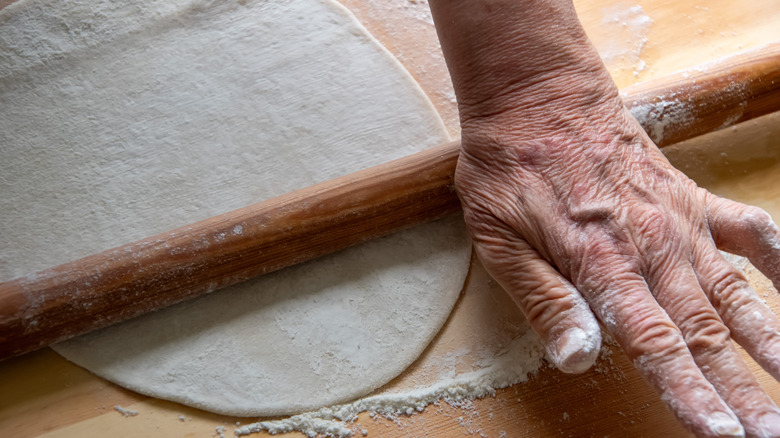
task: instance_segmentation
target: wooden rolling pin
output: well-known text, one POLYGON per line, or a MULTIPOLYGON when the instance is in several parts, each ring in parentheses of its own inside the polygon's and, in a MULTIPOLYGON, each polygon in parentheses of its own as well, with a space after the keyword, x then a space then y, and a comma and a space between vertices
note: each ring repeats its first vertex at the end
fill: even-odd
MULTIPOLYGON (((336 179, 62 265, 0 284, 0 359, 17 355, 189 299, 251 278, 328 254, 392 232, 459 211, 459 202, 453 188, 453 176, 460 144, 455 142, 336 179)), ((623 100, 660 147, 780 109, 780 44, 775 44, 624 90, 623 100)))

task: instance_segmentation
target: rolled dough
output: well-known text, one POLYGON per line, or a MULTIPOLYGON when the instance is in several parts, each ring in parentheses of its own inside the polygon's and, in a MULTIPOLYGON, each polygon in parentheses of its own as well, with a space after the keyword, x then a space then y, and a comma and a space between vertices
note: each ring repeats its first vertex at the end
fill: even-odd
MULTIPOLYGON (((87 0, 26 0, 0 11, 0 216, 0 279, 7 280, 440 144, 448 138, 440 119, 413 79, 339 4, 325 0, 221 1, 184 0, 135 3, 87 0)), ((101 376, 139 392, 222 413, 236 415, 272 415, 299 412, 363 395, 391 380, 418 357, 446 319, 462 287, 470 254, 467 236, 459 218, 452 218, 375 241, 55 346, 57 352, 101 376)))

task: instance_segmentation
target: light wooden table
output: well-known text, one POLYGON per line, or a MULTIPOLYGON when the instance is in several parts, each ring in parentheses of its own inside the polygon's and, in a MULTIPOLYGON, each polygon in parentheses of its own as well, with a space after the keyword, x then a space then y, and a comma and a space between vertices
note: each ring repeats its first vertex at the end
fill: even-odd
MULTIPOLYGON (((478 400, 469 409, 431 406, 423 413, 400 419, 398 424, 362 415, 359 421, 373 437, 448 437, 452 436, 519 437, 674 437, 687 435, 618 349, 588 373, 573 377, 545 367, 527 382, 498 392, 496 396, 478 400)), ((217 435, 216 427, 225 426, 225 436, 231 436, 237 422, 248 423, 255 419, 225 417, 132 393, 94 376, 46 349, 0 363, 0 437, 58 436, 129 436, 208 437, 217 435), (136 417, 124 417, 112 409, 116 404, 140 412, 136 417)), ((758 0, 747 3, 724 0, 666 0, 631 2, 608 0, 583 0, 575 2, 586 28, 605 59, 618 85, 622 87, 780 39, 780 0, 758 0), (651 25, 641 21, 644 14, 652 19, 651 25)), ((701 184, 722 195, 763 206, 780 221, 780 116, 774 115, 666 150, 671 161, 701 184)), ((458 135, 455 102, 424 0, 342 0, 369 29, 402 61, 431 97, 453 135, 458 135)), ((506 300, 481 267, 473 262, 468 283, 448 323, 421 359, 389 386, 398 385, 435 352, 454 348, 495 316, 484 310, 483 302, 506 300)), ((780 386, 751 363, 760 379, 776 401, 780 401, 780 386)), ((780 308, 774 292, 759 278, 756 285, 775 309, 780 308)))

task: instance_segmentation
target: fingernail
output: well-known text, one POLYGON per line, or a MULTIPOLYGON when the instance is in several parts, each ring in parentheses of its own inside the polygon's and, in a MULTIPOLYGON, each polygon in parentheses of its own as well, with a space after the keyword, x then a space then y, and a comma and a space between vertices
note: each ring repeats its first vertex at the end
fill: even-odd
POLYGON ((740 423, 733 418, 733 416, 723 412, 717 412, 708 419, 707 424, 714 433, 722 437, 744 437, 745 435, 744 430, 740 423))
POLYGON ((578 327, 574 327, 567 330, 560 336, 556 343, 556 351, 557 349, 556 361, 557 367, 562 371, 568 373, 580 373, 585 371, 590 368, 595 361, 600 349, 600 336, 590 336, 584 331, 578 327))
POLYGON ((761 416, 759 420, 759 424, 761 431, 765 437, 780 436, 780 415, 776 412, 770 412, 761 416))

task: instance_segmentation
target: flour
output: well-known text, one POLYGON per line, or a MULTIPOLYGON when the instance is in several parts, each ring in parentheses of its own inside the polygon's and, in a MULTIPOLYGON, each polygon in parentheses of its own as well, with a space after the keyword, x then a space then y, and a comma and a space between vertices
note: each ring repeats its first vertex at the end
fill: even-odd
POLYGON ((672 129, 678 130, 680 128, 689 125, 695 120, 688 103, 676 99, 676 94, 673 93, 666 96, 660 96, 657 101, 641 105, 635 105, 630 110, 631 114, 636 118, 654 142, 658 144, 663 142, 667 130, 672 129))
POLYGON ((511 342, 504 351, 500 351, 489 366, 441 380, 429 386, 424 386, 400 392, 390 392, 364 398, 348 404, 334 406, 280 420, 264 421, 243 426, 235 431, 236 435, 246 435, 264 430, 272 434, 299 431, 311 437, 319 435, 342 438, 352 436, 355 429, 353 423, 360 412, 367 412, 372 416, 380 415, 391 419, 404 415, 411 415, 422 411, 428 406, 442 401, 457 406, 466 407, 471 400, 496 394, 496 390, 527 381, 528 377, 539 369, 545 354, 544 348, 536 335, 529 331, 511 342))
MULTIPOLYGON (((372 419, 380 417, 386 418, 402 429, 414 421, 401 421, 428 409, 446 403, 460 410, 462 414, 454 418, 467 434, 480 436, 480 430, 471 425, 482 415, 471 401, 496 394, 497 390, 528 381, 543 366, 553 367, 539 338, 532 332, 526 320, 511 307, 511 301, 503 290, 488 280, 486 272, 479 266, 472 266, 473 288, 467 288, 460 304, 456 309, 452 318, 459 319, 476 314, 486 315, 484 319, 475 319, 473 338, 455 330, 455 326, 447 326, 430 348, 420 365, 409 375, 404 375, 400 387, 386 388, 375 394, 350 403, 320 409, 280 420, 262 421, 236 428, 235 434, 241 436, 263 431, 275 434, 297 431, 310 437, 323 436, 340 438, 364 435, 365 428, 359 423, 358 414, 366 411, 372 419), (451 348, 450 340, 458 340, 459 349, 451 348)), ((628 377, 614 361, 615 354, 622 354, 617 342, 608 334, 603 331, 599 358, 592 371, 601 375, 600 381, 610 381, 617 385, 627 382, 628 377)), ((745 258, 724 253, 724 257, 740 272, 747 274, 756 271, 745 258)), ((625 417, 638 415, 652 406, 649 402, 618 413, 625 417)), ((576 421, 575 413, 561 412, 563 421, 576 421)), ((592 379, 587 384, 595 393, 600 390, 598 383, 592 379)), ((491 420, 494 414, 490 411, 487 415, 491 420)))
POLYGON ((113 409, 126 417, 133 417, 139 415, 139 412, 131 409, 125 408, 119 405, 115 405, 113 409))
POLYGON ((599 34, 594 36, 601 56, 606 65, 613 71, 628 70, 636 77, 647 68, 646 62, 640 57, 647 44, 649 31, 653 22, 640 5, 617 5, 603 11, 603 16, 599 34), (599 35, 606 36, 599 39, 599 35))
MULTIPOLYGON (((670 132, 677 133, 693 125, 698 116, 697 109, 688 102, 689 94, 705 91, 695 78, 695 74, 707 73, 712 66, 725 63, 722 59, 693 67, 679 73, 686 81, 686 92, 680 93, 673 91, 657 97, 651 102, 640 105, 634 104, 630 110, 632 114, 639 122, 654 142, 660 144, 667 140, 670 132)), ((735 77, 728 77, 729 85, 725 86, 723 90, 713 95, 713 99, 723 101, 726 108, 711 117, 721 117, 722 121, 716 129, 722 129, 733 125, 741 120, 747 107, 747 102, 751 92, 748 86, 740 81, 735 77)))
POLYGON ((432 25, 434 24, 428 1, 429 0, 389 0, 398 3, 393 9, 401 12, 419 21, 432 25))
POLYGON ((245 434, 262 430, 278 433, 297 430, 311 436, 321 435, 335 437, 362 435, 365 428, 357 422, 357 414, 366 411, 371 419, 384 418, 402 428, 415 424, 415 415, 430 406, 442 408, 443 402, 461 411, 462 415, 458 422, 467 430, 477 431, 471 424, 481 416, 472 401, 477 398, 493 395, 497 390, 519 382, 524 382, 544 364, 545 349, 509 296, 489 276, 480 264, 472 263, 469 282, 451 316, 449 322, 426 349, 426 354, 391 384, 366 397, 341 405, 319 409, 289 418, 246 425, 238 429, 237 433, 245 434))

